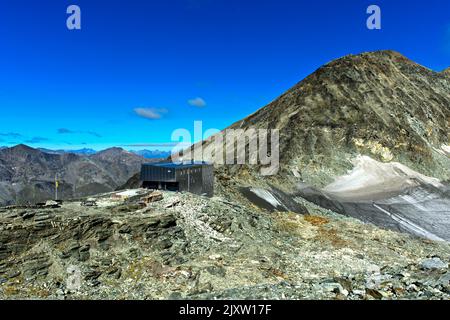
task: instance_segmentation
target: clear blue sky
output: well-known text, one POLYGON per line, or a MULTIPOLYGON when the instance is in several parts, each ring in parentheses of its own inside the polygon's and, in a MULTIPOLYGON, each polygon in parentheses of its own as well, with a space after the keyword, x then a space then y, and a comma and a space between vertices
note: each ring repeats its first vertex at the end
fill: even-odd
POLYGON ((193 129, 193 120, 203 120, 205 128, 223 128, 264 106, 326 62, 347 54, 383 49, 393 49, 434 70, 440 70, 450 66, 450 1, 442 0, 413 1, 399 0, 327 0, 304 1, 262 0, 70 0, 42 0, 38 1, 2 0, 0 10, 0 102, 1 109, 0 145, 23 143, 36 147, 64 148, 92 147, 98 149, 115 146, 169 142, 173 130, 179 128, 193 129), (371 31, 366 28, 366 8, 372 3, 382 8, 382 31, 371 31), (79 5, 82 12, 82 30, 70 31, 66 28, 66 8, 71 4, 79 5), (154 117, 154 112, 160 113, 161 119, 149 119, 136 113, 136 108, 142 108, 140 114, 154 117), (197 99, 195 104, 207 103, 202 107, 189 105, 189 100, 197 99))

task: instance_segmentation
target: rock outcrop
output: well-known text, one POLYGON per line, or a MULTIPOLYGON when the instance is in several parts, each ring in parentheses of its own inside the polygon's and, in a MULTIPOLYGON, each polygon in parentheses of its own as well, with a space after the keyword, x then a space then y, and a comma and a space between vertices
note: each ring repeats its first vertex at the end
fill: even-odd
POLYGON ((303 215, 286 212, 268 212, 255 207, 217 197, 212 199, 189 194, 164 192, 158 200, 144 205, 141 200, 149 191, 139 190, 95 197, 97 207, 82 207, 79 202, 64 202, 60 208, 13 208, 0 210, 0 299, 7 299, 243 299, 450 299, 450 248, 448 244, 418 239, 403 234, 382 230, 374 226, 335 214, 298 198, 298 202, 313 215, 303 215))

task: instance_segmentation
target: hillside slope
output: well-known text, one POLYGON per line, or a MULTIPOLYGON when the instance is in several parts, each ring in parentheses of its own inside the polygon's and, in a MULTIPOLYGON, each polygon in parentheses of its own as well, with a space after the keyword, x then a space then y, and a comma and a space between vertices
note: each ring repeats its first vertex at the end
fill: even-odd
POLYGON ((54 183, 55 175, 58 174, 60 183, 59 198, 64 199, 111 191, 123 184, 135 173, 139 171, 141 163, 145 162, 144 158, 117 148, 109 149, 90 156, 77 155, 71 153, 51 154, 23 145, 13 147, 0 150, 0 205, 19 203, 33 203, 54 198, 54 183))
MULTIPOLYGON (((345 173, 352 168, 351 161, 358 155, 366 155, 383 162, 397 161, 423 174, 441 179, 450 179, 450 161, 448 153, 450 118, 450 75, 446 72, 435 72, 413 62, 396 52, 390 51, 380 51, 347 56, 329 63, 319 69, 270 104, 228 128, 234 129, 263 128, 280 129, 280 155, 281 169, 278 175, 270 180, 277 181, 282 185, 294 185, 298 180, 322 187, 332 182, 334 178, 345 173)), ((236 166, 224 168, 224 174, 240 180, 254 182, 260 180, 258 167, 236 166)), ((211 146, 210 142, 205 142, 206 147, 211 146)))
MULTIPOLYGON (((280 134, 280 170, 276 175, 268 177, 262 176, 259 166, 239 165, 217 166, 217 193, 240 200, 242 195, 256 205, 269 199, 277 189, 308 200, 327 209, 371 223, 386 229, 410 233, 416 236, 449 241, 450 217, 448 186, 444 181, 450 179, 450 76, 448 71, 435 72, 417 64, 396 52, 390 51, 379 51, 343 57, 325 65, 267 106, 224 130, 233 129, 278 129, 280 134), (248 190, 252 192, 243 193, 235 190, 248 190)), ((214 147, 213 138, 203 142, 204 151, 214 147)))

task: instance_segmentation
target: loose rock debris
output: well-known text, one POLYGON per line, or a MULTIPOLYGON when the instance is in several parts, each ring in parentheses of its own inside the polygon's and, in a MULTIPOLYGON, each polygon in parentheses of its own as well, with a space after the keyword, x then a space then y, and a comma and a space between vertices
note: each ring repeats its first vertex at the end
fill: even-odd
POLYGON ((144 209, 138 203, 152 191, 141 190, 137 196, 119 200, 106 195, 90 199, 102 205, 81 208, 80 202, 65 202, 58 208, 35 208, 0 210, 0 299, 31 298, 48 299, 331 299, 449 299, 450 262, 450 249, 448 244, 419 239, 389 231, 326 211, 304 201, 300 204, 308 207, 309 215, 305 216, 290 212, 266 212, 231 199, 208 198, 185 193, 161 192, 160 200, 148 203, 144 209), (79 281, 73 279, 78 275, 79 281))

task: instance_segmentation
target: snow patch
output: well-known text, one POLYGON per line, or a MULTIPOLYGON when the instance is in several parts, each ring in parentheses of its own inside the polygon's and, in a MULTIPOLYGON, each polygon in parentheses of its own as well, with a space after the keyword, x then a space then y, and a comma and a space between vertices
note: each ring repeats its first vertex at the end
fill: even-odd
POLYGON ((419 173, 402 164, 396 162, 384 163, 379 162, 367 156, 359 156, 353 160, 354 168, 346 175, 339 177, 332 183, 324 188, 323 191, 341 197, 357 199, 367 199, 380 196, 384 198, 402 191, 407 188, 423 184, 428 184, 439 188, 443 186, 438 179, 426 176, 419 173))
POLYGON ((412 231, 414 233, 434 241, 444 241, 445 243, 445 240, 424 229, 418 225, 412 222, 405 218, 390 212, 382 208, 376 204, 374 204, 374 208, 375 207, 402 225, 407 229, 412 231))
POLYGON ((116 193, 117 196, 124 197, 133 197, 138 195, 142 193, 142 190, 140 189, 129 189, 131 190, 126 190, 122 192, 116 193))
POLYGON ((250 188, 251 193, 252 192, 259 197, 270 204, 275 208, 283 208, 283 205, 267 190, 259 188, 250 188))
POLYGON ((442 155, 449 157, 450 157, 450 146, 448 145, 443 145, 439 148, 433 147, 433 150, 437 152, 442 155))

